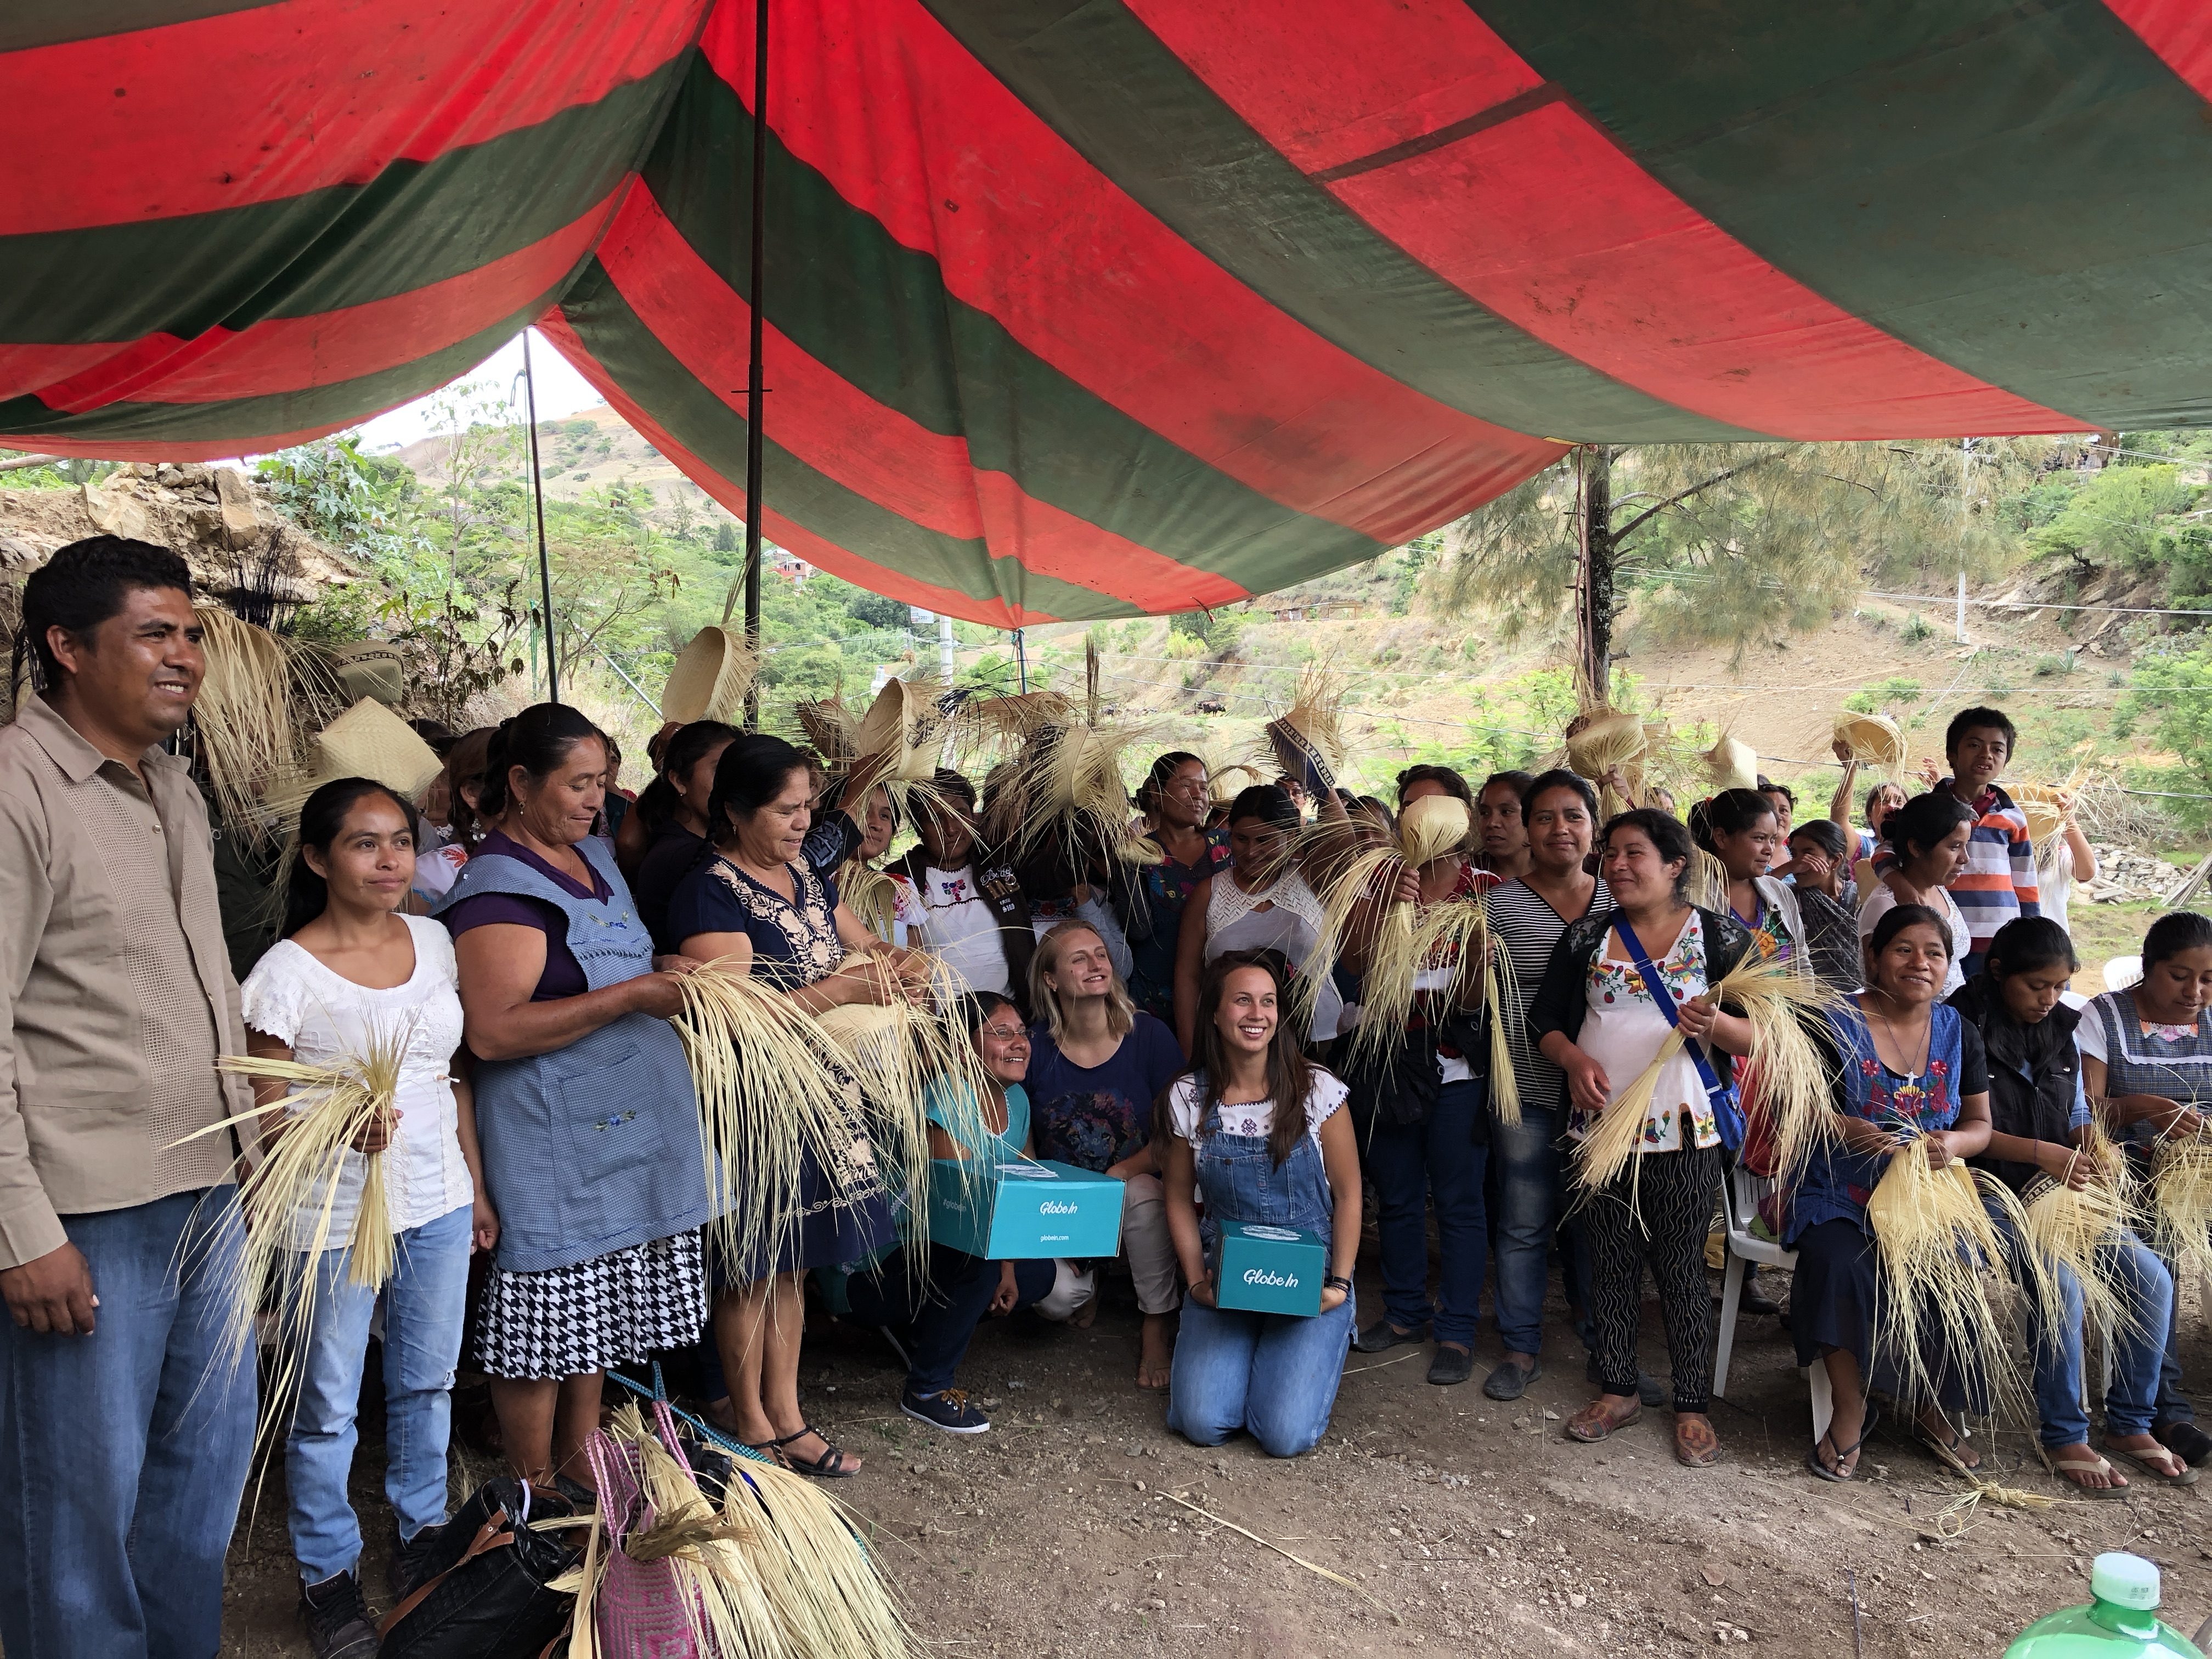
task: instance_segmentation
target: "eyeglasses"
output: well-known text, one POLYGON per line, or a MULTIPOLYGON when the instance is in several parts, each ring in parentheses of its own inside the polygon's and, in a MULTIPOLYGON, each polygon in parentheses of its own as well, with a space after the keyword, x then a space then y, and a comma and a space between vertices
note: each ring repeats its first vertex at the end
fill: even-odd
POLYGON ((1002 1042, 1027 1041, 1029 1034, 1025 1029, 1018 1027, 1010 1029, 988 1025, 980 1028, 980 1035, 1002 1042))

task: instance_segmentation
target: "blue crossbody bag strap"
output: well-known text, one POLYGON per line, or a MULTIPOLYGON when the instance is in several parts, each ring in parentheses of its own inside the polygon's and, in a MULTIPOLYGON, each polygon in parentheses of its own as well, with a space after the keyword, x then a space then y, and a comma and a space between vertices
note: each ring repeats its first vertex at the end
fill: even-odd
MULTIPOLYGON (((1682 1047, 1699 1075, 1724 1146, 1731 1153, 1741 1150, 1747 1128, 1732 1086, 1720 1079, 1700 1042, 1685 1036, 1682 1047)), ((1615 911, 1612 924, 1628 950, 1654 1003, 1670 1025, 1680 1029, 1675 1005, 1651 959, 1624 915, 1615 911)))

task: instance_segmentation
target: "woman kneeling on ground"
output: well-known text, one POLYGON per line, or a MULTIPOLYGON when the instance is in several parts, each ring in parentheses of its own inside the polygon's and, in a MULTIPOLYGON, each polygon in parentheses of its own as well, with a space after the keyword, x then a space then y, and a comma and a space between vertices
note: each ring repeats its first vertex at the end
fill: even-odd
POLYGON ((1277 952, 1227 952, 1208 964, 1199 995, 1195 1066, 1171 1084, 1164 1103, 1171 1121, 1165 1143, 1168 1223, 1191 1292, 1184 1303, 1173 1363, 1168 1425, 1197 1445, 1217 1445, 1244 1428, 1273 1456, 1295 1456, 1312 1449, 1326 1431, 1355 1322, 1351 1279, 1361 1219, 1358 1158, 1340 1080, 1307 1060, 1288 1021, 1289 983, 1277 952), (1329 1269, 1314 1317, 1221 1308, 1206 1262, 1224 1222, 1314 1231, 1329 1241, 1329 1269), (1202 1223, 1195 1207, 1201 1194, 1206 1208, 1202 1223))
MULTIPOLYGON (((2050 918, 2017 918, 1999 930, 1990 945, 1984 969, 1948 1000, 1980 1032, 1989 1062, 1992 1129, 1987 1151, 1968 1161, 2002 1182, 2026 1204, 2055 1182, 2083 1189, 2100 1175, 2092 1148, 2092 1120, 2073 1034, 2081 1015, 2060 999, 2079 963, 2064 928, 2050 918)), ((2173 1288, 2164 1264, 2131 1232, 2123 1228, 2106 1244, 2106 1275, 2122 1298, 2112 1328, 2104 1334, 2112 1373, 2106 1395, 2106 1449, 2166 1485, 2194 1485, 2197 1473, 2150 1433, 2173 1288)), ((2130 1483, 2088 1445, 2089 1420, 2083 1402, 2085 1304, 2081 1287, 2071 1268, 2053 1263, 2065 1301, 2063 1324, 2046 1329, 2037 1297, 2025 1298, 2033 1384, 2045 1455, 2055 1473, 2092 1498, 2123 1498, 2130 1483)), ((2021 1247, 2002 1211, 1992 1204, 1990 1212, 2016 1260, 2021 1247)))
MULTIPOLYGON (((909 1243, 848 1281, 851 1315, 858 1322, 884 1327, 907 1357, 908 1370, 900 1407, 908 1417, 957 1434, 983 1433, 991 1424, 952 1381, 975 1330, 985 1316, 1002 1317, 1030 1307, 1047 1319, 1063 1320, 1091 1297, 1091 1276, 1071 1262, 1043 1259, 992 1262, 942 1244, 909 1243)), ((957 1140, 947 1123, 969 1121, 969 1113, 953 1113, 944 1079, 932 1085, 927 1104, 933 1182, 958 1182, 960 1161, 1012 1162, 1032 1155, 1030 1103, 1024 1085, 1030 1057, 1030 1036, 1014 1003, 1000 994, 983 991, 962 997, 959 1007, 988 1078, 980 1107, 988 1138, 975 1144, 957 1140)))
MULTIPOLYGON (((1875 1313, 1883 1286, 1867 1205, 1903 1137, 1924 1138, 1931 1164, 1939 1169, 1986 1151, 1990 1128, 1987 1066, 1979 1032, 1954 1009, 1937 1000, 1953 963, 1948 919, 1924 906, 1902 904, 1883 914, 1868 944, 1868 984, 1833 1020, 1842 1054, 1834 1103, 1844 1117, 1838 1146, 1816 1150, 1794 1195, 1784 1243, 1798 1252, 1792 1291, 1791 1326, 1800 1364, 1825 1364, 1832 1389, 1833 1414, 1806 1461, 1812 1474, 1831 1482, 1853 1480, 1875 1416, 1867 1397, 1869 1386, 1902 1389, 1896 1355, 1875 1353, 1875 1313)), ((1918 1404, 1918 1436, 1939 1455, 1972 1471, 1981 1456, 1949 1419, 1972 1406, 1968 1389, 1986 1381, 1968 1376, 1935 1330, 1922 1334, 1918 1372, 1935 1380, 1936 1398, 1918 1404)))
MULTIPOLYGON (((1749 1050, 1749 1024, 1717 1006, 1709 992, 1756 948, 1750 930, 1731 917, 1690 905, 1684 892, 1692 848, 1689 831, 1674 818, 1645 807, 1616 815, 1604 828, 1601 872, 1617 908, 1572 923, 1559 938, 1528 1016, 1541 1052, 1565 1071, 1571 1104, 1568 1136, 1582 1142, 1651 1064, 1671 1029, 1724 1055, 1749 1050), (1631 931, 1657 974, 1656 987, 1638 965, 1631 931), (1674 1020, 1659 1009, 1658 995, 1669 998, 1674 1020)), ((1658 1074, 1635 1151, 1620 1173, 1596 1192, 1585 1188, 1583 1226, 1591 1255, 1591 1316, 1601 1394, 1567 1423, 1570 1437, 1594 1444, 1639 1418, 1638 1343, 1644 1265, 1648 1261, 1659 1291, 1672 1370, 1676 1459, 1689 1468, 1717 1462, 1720 1449, 1706 1411, 1712 1370, 1711 1312, 1704 1251, 1722 1171, 1722 1134, 1702 1072, 1688 1053, 1678 1053, 1658 1074)), ((1717 1076, 1729 1062, 1706 1056, 1717 1076)))

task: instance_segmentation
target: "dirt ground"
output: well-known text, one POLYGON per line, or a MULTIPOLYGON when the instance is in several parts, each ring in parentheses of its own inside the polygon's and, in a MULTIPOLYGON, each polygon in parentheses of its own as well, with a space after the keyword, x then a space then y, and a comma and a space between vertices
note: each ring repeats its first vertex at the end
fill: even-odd
MULTIPOLYGON (((988 1435, 952 1437, 896 1414, 897 1370, 873 1334, 830 1326, 811 1333, 803 1377, 807 1412, 868 1464, 839 1490, 871 1530, 932 1650, 949 1656, 1200 1655, 1217 1659, 1328 1659, 1413 1651, 1529 1656, 1668 1653, 1728 1645, 1784 1655, 1994 1653, 2036 1616, 2085 1600, 2088 1558, 2122 1547, 2160 1563, 2168 1620, 2187 1632, 2212 1612, 2212 1479, 2195 1491, 2151 1491, 2142 1479, 2126 1504, 2071 1501, 2037 1514, 1981 1505, 1947 1517, 1965 1489, 1910 1439, 1884 1425, 1853 1487, 1815 1483, 1801 1466, 1810 1433, 1807 1390, 1777 1319, 1744 1316, 1727 1399, 1714 1408, 1726 1460, 1697 1473, 1675 1465, 1664 1410, 1598 1449, 1565 1441, 1560 1424, 1589 1395, 1580 1350, 1561 1315, 1547 1328, 1547 1375, 1522 1402, 1501 1407, 1480 1393, 1497 1341, 1486 1325, 1474 1383, 1446 1391, 1425 1384, 1425 1350, 1351 1358, 1327 1439, 1309 1456, 1278 1462, 1243 1438, 1212 1450, 1188 1446, 1163 1427, 1163 1401, 1133 1389, 1136 1314, 1109 1305, 1093 1329, 1024 1332, 993 1320, 978 1334, 962 1375, 994 1419, 988 1435), (1330 1583, 1279 1551, 1349 1579, 1330 1583)), ((277 1472, 234 1554, 227 1652, 258 1659, 302 1653, 277 1472)), ((380 1502, 381 1433, 369 1413, 356 1469, 356 1499, 370 1542, 364 1579, 379 1605, 389 1521, 380 1502)), ((2007 1484, 2055 1497, 2063 1490, 2035 1462, 2032 1435, 2009 1426, 1996 1443, 2007 1484)), ((2212 1344, 2191 1297, 2184 1363, 2199 1378, 2212 1367, 2212 1344)), ((1645 1364, 1666 1375, 1656 1306, 1646 1308, 1645 1364)), ((1380 1302, 1369 1261, 1358 1286, 1370 1313, 1380 1302)))

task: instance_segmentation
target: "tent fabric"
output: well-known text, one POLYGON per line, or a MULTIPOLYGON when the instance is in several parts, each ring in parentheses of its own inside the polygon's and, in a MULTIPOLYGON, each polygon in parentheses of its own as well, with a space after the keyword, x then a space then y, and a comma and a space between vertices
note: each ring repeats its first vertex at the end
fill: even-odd
MULTIPOLYGON (((781 546, 880 592, 1000 626, 1212 607, 1373 556, 1512 487, 1575 442, 1921 437, 2206 423, 2212 411, 2212 11, 2192 0, 1782 8, 1740 0, 1622 8, 1582 0, 769 0, 763 530, 781 546)), ((264 451, 339 428, 443 385, 532 319, 665 455, 733 511, 744 508, 755 0, 19 0, 1 12, 0 442, 77 454, 176 459, 264 451)))

